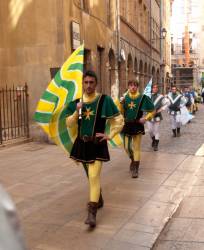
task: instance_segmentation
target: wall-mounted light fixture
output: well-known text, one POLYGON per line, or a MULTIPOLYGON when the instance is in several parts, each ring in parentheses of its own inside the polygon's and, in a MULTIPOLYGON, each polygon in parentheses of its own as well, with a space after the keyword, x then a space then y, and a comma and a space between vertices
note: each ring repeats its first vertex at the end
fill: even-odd
POLYGON ((165 39, 167 34, 167 30, 164 28, 161 29, 160 37, 151 39, 151 41, 160 40, 165 39))

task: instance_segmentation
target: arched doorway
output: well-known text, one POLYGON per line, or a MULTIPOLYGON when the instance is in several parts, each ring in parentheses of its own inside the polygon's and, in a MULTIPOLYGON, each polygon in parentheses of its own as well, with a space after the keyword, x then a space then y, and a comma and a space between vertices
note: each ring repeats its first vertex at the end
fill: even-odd
POLYGON ((148 77, 151 78, 151 67, 149 63, 148 68, 148 77))
POLYGON ((114 52, 111 48, 108 55, 109 59, 109 82, 107 90, 107 92, 110 96, 112 87, 115 83, 115 57, 114 52))
MULTIPOLYGON (((156 76, 156 78, 157 84, 162 85, 160 83, 160 73, 159 69, 157 69, 156 76)), ((159 86, 161 87, 163 86, 159 86)))
POLYGON ((139 82, 140 90, 143 90, 144 88, 144 75, 143 68, 143 64, 142 60, 140 60, 139 67, 139 82))
POLYGON ((147 67, 147 63, 145 63, 144 68, 144 86, 145 84, 144 88, 148 82, 148 76, 147 67))
POLYGON ((134 79, 133 78, 133 62, 131 54, 128 54, 127 68, 128 70, 128 80, 134 79))
POLYGON ((164 92, 165 94, 168 93, 169 90, 171 86, 170 79, 170 77, 169 72, 166 72, 166 76, 164 80, 164 92))
POLYGON ((152 69, 152 73, 151 71, 152 76, 152 80, 154 84, 156 80, 155 77, 155 67, 153 65, 152 69))
POLYGON ((119 93, 120 97, 125 91, 126 89, 126 61, 122 60, 121 62, 120 60, 119 67, 119 93))
POLYGON ((137 79, 138 71, 138 64, 137 59, 135 56, 134 65, 134 79, 137 79))

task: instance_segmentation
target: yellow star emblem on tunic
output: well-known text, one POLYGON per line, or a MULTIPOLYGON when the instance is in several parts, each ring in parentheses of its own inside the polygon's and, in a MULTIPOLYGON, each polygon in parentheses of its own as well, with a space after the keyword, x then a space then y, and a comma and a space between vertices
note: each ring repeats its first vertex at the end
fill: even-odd
POLYGON ((85 120, 90 120, 91 117, 90 116, 94 115, 94 111, 90 109, 92 108, 91 107, 89 108, 86 107, 86 111, 83 112, 83 116, 85 116, 85 120))
POLYGON ((128 107, 131 109, 135 108, 136 106, 132 100, 131 103, 128 104, 128 107))

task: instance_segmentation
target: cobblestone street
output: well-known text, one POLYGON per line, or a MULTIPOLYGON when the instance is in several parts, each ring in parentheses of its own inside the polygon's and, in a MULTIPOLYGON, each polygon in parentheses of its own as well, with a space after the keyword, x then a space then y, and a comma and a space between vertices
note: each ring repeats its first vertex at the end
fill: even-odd
MULTIPOLYGON (((196 117, 190 123, 183 127, 181 129, 182 136, 179 138, 173 138, 169 120, 169 115, 165 112, 163 112, 164 119, 161 124, 161 133, 160 146, 159 150, 160 152, 180 154, 193 155, 204 142, 204 135, 203 131, 204 125, 204 105, 200 105, 200 111, 196 113, 196 117)), ((143 140, 143 144, 142 146, 143 150, 147 151, 151 151, 149 135, 145 135, 143 140)))
POLYGON ((193 156, 204 141, 203 128, 203 119, 204 109, 202 105, 193 121, 182 129, 182 136, 178 138, 172 138, 167 118, 162 125, 162 132, 160 148, 159 152, 152 152, 148 133, 144 137, 141 169, 139 179, 132 179, 128 170, 129 162, 122 149, 111 149, 111 162, 104 164, 102 175, 102 183, 105 206, 98 213, 96 230, 90 231, 84 223, 87 214, 86 207, 88 196, 88 187, 85 175, 81 167, 77 166, 55 145, 41 144, 33 142, 0 150, 0 167, 1 173, 0 180, 15 201, 24 231, 27 244, 30 250, 122 250, 129 249, 144 250, 151 249, 168 221, 176 211, 184 197, 189 194, 189 188, 193 186, 198 175, 204 167, 204 157, 193 156))

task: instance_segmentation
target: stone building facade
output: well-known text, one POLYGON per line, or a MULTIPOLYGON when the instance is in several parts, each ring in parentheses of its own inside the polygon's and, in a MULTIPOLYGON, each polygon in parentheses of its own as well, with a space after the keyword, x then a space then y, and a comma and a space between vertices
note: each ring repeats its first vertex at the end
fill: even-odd
POLYGON ((99 78, 99 90, 110 94, 109 75, 109 57, 111 58, 112 52, 115 48, 115 2, 117 1, 105 1, 71 0, 67 1, 61 0, 52 0, 48 1, 34 0, 14 0, 8 1, 4 0, 0 2, 0 33, 4 35, 0 41, 0 86, 10 85, 13 84, 17 86, 27 82, 30 95, 30 110, 31 116, 33 115, 37 102, 56 71, 63 63, 73 50, 73 36, 74 36, 85 43, 85 67, 93 69, 97 71, 99 78))
MULTIPOLYGON (((20 85, 27 81, 30 95, 30 118, 33 114, 38 100, 53 76, 57 70, 71 53, 77 44, 84 42, 85 46, 85 69, 92 69, 96 71, 99 79, 98 90, 109 94, 116 95, 121 94, 126 90, 128 80, 137 78, 140 82, 140 87, 142 90, 153 75, 154 82, 160 82, 161 46, 160 42, 161 22, 161 0, 106 0, 102 1, 96 0, 51 0, 47 1, 35 0, 0 0, 0 32, 2 35, 0 41, 0 86, 13 84, 20 85)), ((167 11, 165 15, 171 15, 167 11)))
POLYGON ((156 1, 148 1, 144 0, 132 1, 124 1, 120 0, 120 20, 119 24, 120 34, 120 50, 119 75, 120 89, 122 92, 126 89, 128 80, 134 78, 138 78, 140 83, 140 88, 143 89, 145 85, 150 79, 153 76, 154 81, 158 81, 159 77, 160 63, 159 39, 160 33, 160 4, 156 1))

